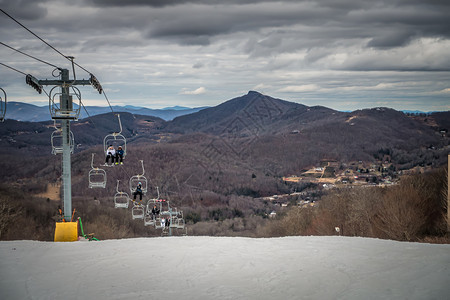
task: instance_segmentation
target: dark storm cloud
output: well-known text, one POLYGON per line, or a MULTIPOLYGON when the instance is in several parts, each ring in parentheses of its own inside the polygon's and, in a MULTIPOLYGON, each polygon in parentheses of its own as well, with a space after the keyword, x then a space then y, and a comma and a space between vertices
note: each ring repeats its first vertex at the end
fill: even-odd
MULTIPOLYGON (((444 91, 440 95, 448 95, 448 72, 450 68, 450 1, 428 0, 400 0, 384 1, 362 0, 284 0, 280 1, 264 0, 149 0, 0 0, 0 6, 46 40, 66 54, 74 55, 78 60, 112 82, 123 81, 124 98, 131 94, 137 96, 136 89, 125 91, 131 82, 140 87, 152 86, 151 93, 161 91, 152 98, 169 98, 168 91, 177 95, 192 95, 196 91, 203 91, 206 98, 211 91, 226 91, 235 97, 237 91, 262 88, 264 93, 283 91, 287 93, 318 93, 317 99, 335 95, 335 89, 343 95, 348 91, 356 95, 360 90, 375 91, 374 85, 382 91, 387 79, 420 93, 424 91, 444 91)), ((55 57, 64 63, 63 59, 54 53, 7 17, 0 15, 0 41, 53 62, 55 57)), ((19 60, 20 54, 11 55, 11 50, 0 47, 0 61, 9 61, 17 66, 29 67, 26 59, 19 60)), ((11 72, 0 68, 0 77, 11 72)), ((139 97, 145 98, 139 88, 139 97)))
MULTIPOLYGON (((220 0, 125 0, 88 0, 86 1, 98 5, 121 6, 139 6, 162 7, 187 4, 219 5, 246 4, 268 2, 273 2, 273 0, 226 0, 228 1, 220 0)), ((295 0, 286 0, 283 2, 302 2, 295 0)))
POLYGON ((393 30, 394 32, 385 33, 375 37, 371 39, 367 45, 368 47, 381 48, 390 48, 404 46, 408 44, 416 35, 414 31, 402 31, 400 32, 393 30))
MULTIPOLYGON (((321 44, 330 45, 337 39, 367 38, 367 47, 384 49, 404 46, 413 40, 422 37, 450 37, 450 7, 447 1, 396 0, 384 2, 364 0, 326 0, 304 1, 236 0, 230 1, 214 0, 89 0, 67 1, 63 0, 62 4, 85 6, 101 9, 95 19, 89 19, 82 16, 77 16, 83 23, 75 26, 81 28, 90 26, 95 29, 102 25, 103 30, 113 30, 128 27, 139 29, 144 38, 166 40, 183 45, 209 45, 214 37, 240 32, 247 32, 254 36, 267 28, 272 28, 273 34, 277 34, 276 29, 292 26, 302 27, 301 29, 291 30, 291 36, 302 42, 306 48, 321 44)), ((37 19, 42 17, 59 2, 21 0, 17 1, 0 0, 5 11, 14 11, 16 17, 23 19, 37 19), (41 4, 49 3, 46 7, 41 4)), ((61 22, 59 26, 68 26, 61 22)), ((75 18, 69 14, 68 19, 75 18)), ((289 39, 286 33, 283 37, 289 39)))
MULTIPOLYGON (((34 20, 42 18, 47 14, 47 9, 40 4, 47 2, 46 0, 28 1, 30 0, 0 0, 0 8, 7 12, 14 12, 14 17, 17 18, 29 20, 34 20)), ((4 18, 0 18, 0 22, 4 18)))
MULTIPOLYGON (((266 28, 273 28, 273 34, 277 34, 274 29, 292 26, 301 26, 301 29, 291 30, 291 36, 302 42, 307 47, 318 45, 329 45, 334 41, 339 39, 343 41, 347 39, 364 38, 368 40, 367 47, 385 49, 399 47, 406 45, 415 39, 423 37, 450 37, 449 6, 431 2, 409 1, 387 2, 381 7, 377 1, 284 1, 280 2, 264 1, 195 1, 110 1, 94 0, 94 5, 105 3, 124 6, 139 6, 143 9, 156 6, 155 11, 149 10, 146 24, 143 28, 145 38, 165 39, 181 44, 196 45, 208 45, 214 37, 240 32, 249 32, 254 36, 266 28)), ((138 17, 134 19, 138 23, 144 16, 138 17)), ((289 38, 286 33, 283 38, 289 38)))
POLYGON ((450 13, 450 6, 445 6, 425 4, 410 5, 414 3, 407 1, 408 5, 394 5, 390 4, 383 7, 374 7, 369 10, 353 10, 349 12, 346 18, 343 22, 343 26, 358 26, 366 32, 366 37, 371 38, 368 44, 369 47, 382 48, 387 48, 404 46, 414 39, 422 37, 450 37, 450 20, 448 16, 450 13))
POLYGON ((283 5, 279 5, 279 3, 267 3, 259 5, 240 5, 214 6, 196 5, 172 7, 158 12, 157 22, 149 22, 148 38, 158 38, 162 39, 167 38, 177 41, 181 44, 185 43, 186 39, 193 42, 198 37, 203 44, 207 44, 211 38, 221 35, 243 32, 253 33, 257 33, 266 28, 280 28, 297 24, 301 24, 309 26, 319 26, 331 11, 326 8, 316 8, 309 6, 299 6, 288 2, 283 5))

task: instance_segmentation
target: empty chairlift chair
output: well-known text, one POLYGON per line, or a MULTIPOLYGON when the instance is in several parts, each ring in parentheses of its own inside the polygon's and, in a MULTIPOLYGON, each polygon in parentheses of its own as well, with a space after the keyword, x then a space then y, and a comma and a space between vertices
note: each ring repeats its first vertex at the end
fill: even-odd
POLYGON ((185 220, 184 220, 182 212, 179 213, 181 214, 177 217, 177 221, 176 228, 180 229, 184 229, 185 227, 185 220))
POLYGON ((55 86, 50 90, 49 97, 49 108, 52 119, 57 120, 55 119, 60 119, 77 120, 80 114, 81 104, 81 93, 78 88, 72 86, 68 87, 71 88, 73 92, 68 94, 71 100, 75 95, 78 99, 78 103, 76 108, 73 107, 73 102, 69 101, 66 103, 70 103, 70 107, 60 107, 60 104, 55 102, 55 97, 57 96, 62 97, 62 93, 53 93, 53 89, 61 87, 59 86, 55 86))
POLYGON ((178 218, 179 214, 177 210, 177 208, 170 210, 170 222, 169 227, 172 228, 178 228, 178 218))
POLYGON ((93 167, 94 153, 92 153, 91 168, 88 179, 89 179, 89 188, 105 188, 106 186, 107 179, 105 170, 98 168, 93 167))
POLYGON ((124 152, 123 156, 125 159, 126 153, 127 155, 126 146, 126 138, 121 134, 122 130, 121 119, 120 121, 120 116, 121 115, 117 114, 120 130, 119 132, 114 132, 105 136, 103 144, 105 153, 110 145, 115 146, 113 147, 117 150, 118 146, 122 147, 122 148, 124 152))
MULTIPOLYGON (((62 129, 57 127, 56 123, 56 119, 54 124, 55 130, 51 135, 52 154, 54 154, 54 155, 63 153, 63 140, 62 129)), ((74 150, 74 136, 72 131, 70 131, 70 135, 69 144, 70 153, 73 154, 74 150)))
POLYGON ((160 229, 164 227, 164 224, 162 222, 162 218, 161 214, 156 217, 154 225, 155 229, 160 229))
POLYGON ((178 211, 177 208, 170 210, 171 219, 170 224, 170 228, 183 229, 184 229, 185 225, 185 222, 183 218, 183 213, 182 211, 178 211))
POLYGON ((5 118, 6 110, 7 96, 5 91, 1 88, 0 89, 0 122, 3 122, 5 118))
POLYGON ((117 180, 116 193, 114 197, 114 200, 115 208, 128 208, 129 206, 129 201, 130 199, 128 194, 124 192, 120 192, 119 189, 119 184, 120 180, 117 180))
POLYGON ((133 220, 136 219, 143 219, 145 214, 145 209, 144 205, 140 204, 136 202, 134 202, 134 206, 132 208, 132 216, 133 220))

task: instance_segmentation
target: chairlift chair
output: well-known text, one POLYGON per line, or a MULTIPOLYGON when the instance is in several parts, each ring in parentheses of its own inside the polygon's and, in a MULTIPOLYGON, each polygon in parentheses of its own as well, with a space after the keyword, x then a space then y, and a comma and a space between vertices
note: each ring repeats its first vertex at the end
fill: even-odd
POLYGON ((176 207, 174 210, 170 210, 170 222, 169 227, 172 228, 178 228, 178 212, 176 207))
POLYGON ((106 173, 103 169, 95 168, 93 169, 91 169, 89 173, 89 188, 105 188, 106 186, 106 173))
POLYGON ((156 205, 157 201, 157 199, 150 199, 147 201, 144 219, 144 225, 147 226, 154 226, 155 223, 155 219, 152 213, 153 206, 156 205))
POLYGON ((171 223, 170 226, 170 227, 180 229, 184 229, 185 225, 185 221, 183 217, 183 212, 181 211, 177 211, 176 207, 175 209, 175 213, 173 214, 173 218, 171 223))
POLYGON ((129 204, 130 197, 129 196, 127 193, 119 191, 119 188, 118 190, 120 180, 117 180, 116 193, 114 197, 114 200, 115 208, 128 208, 129 204))
POLYGON ((172 228, 178 228, 178 217, 176 215, 172 215, 170 219, 170 222, 169 227, 172 228))
POLYGON ((167 219, 171 219, 171 216, 169 211, 161 211, 158 217, 156 218, 155 223, 155 229, 163 229, 165 228, 167 223, 167 219), (165 219, 164 225, 163 226, 162 219, 165 219))
POLYGON ((145 176, 144 177, 145 172, 144 167, 143 160, 140 160, 142 167, 143 173, 141 174, 135 175, 131 177, 129 182, 130 192, 133 194, 135 191, 139 183, 140 181, 142 185, 142 193, 145 195, 147 192, 147 180, 145 176))
MULTIPOLYGON (((56 121, 54 119, 55 123, 54 126, 56 130, 52 132, 51 136, 52 154, 55 154, 54 155, 63 153, 63 140, 62 129, 57 127, 56 125, 56 121)), ((74 135, 72 131, 70 131, 70 138, 69 143, 70 153, 73 154, 74 150, 74 135)))
POLYGON ((154 219, 152 214, 148 214, 146 213, 144 217, 144 225, 147 226, 154 226, 156 221, 156 219, 155 217, 154 219))
POLYGON ((95 153, 92 153, 91 168, 89 172, 89 188, 105 188, 107 179, 105 170, 98 168, 94 168, 93 163, 95 153))
POLYGON ((155 220, 155 221, 154 225, 155 229, 160 229, 164 227, 162 224, 161 220, 161 216, 159 215, 155 220))
POLYGON ((142 219, 144 218, 145 210, 144 205, 134 202, 134 206, 132 208, 132 216, 133 220, 136 219, 142 219))
POLYGON ((160 214, 169 215, 171 214, 171 210, 170 208, 169 201, 163 200, 159 200, 161 204, 160 209, 160 214))
POLYGON ((184 218, 177 218, 177 226, 175 226, 179 229, 184 229, 185 227, 185 222, 184 218))
POLYGON ((147 201, 146 208, 146 215, 151 215, 152 213, 153 206, 157 204, 157 199, 150 199, 147 201))
POLYGON ((120 146, 123 150, 124 152, 123 157, 125 157, 127 152, 126 149, 126 138, 121 134, 122 130, 122 126, 120 118, 120 114, 117 114, 117 115, 119 122, 120 131, 118 132, 114 132, 105 136, 103 144, 104 146, 104 152, 106 153, 107 150, 110 145, 114 146, 115 150, 116 149, 120 146))
POLYGON ((165 227, 165 223, 163 226, 162 221, 162 213, 163 215, 162 206, 163 200, 159 199, 159 191, 158 187, 157 186, 158 198, 158 199, 155 201, 159 203, 159 213, 157 217, 156 216, 154 225, 155 229, 160 229, 165 227))
POLYGON ((7 96, 5 91, 1 88, 0 89, 0 122, 3 122, 5 118, 6 110, 7 96))
POLYGON ((156 187, 157 191, 157 198, 153 198, 148 200, 146 206, 146 214, 151 214, 152 212, 153 206, 159 204, 159 210, 161 210, 161 201, 159 199, 160 194, 159 193, 159 189, 160 188, 156 187))
POLYGON ((159 200, 160 196, 158 187, 156 187, 157 191, 157 198, 153 198, 148 200, 146 206, 146 211, 144 219, 144 225, 147 226, 154 226, 156 225, 156 221, 159 217, 159 223, 160 221, 159 215, 158 213, 158 217, 154 216, 152 212, 154 206, 157 205, 160 212, 161 210, 161 201, 159 200))
POLYGON ((67 102, 71 104, 71 107, 65 108, 60 107, 60 104, 55 102, 55 97, 59 95, 61 101, 62 94, 61 92, 57 93, 54 93, 53 90, 61 86, 55 86, 50 90, 49 95, 49 108, 52 119, 62 119, 77 120, 80 114, 81 106, 81 93, 78 88, 74 86, 70 86, 73 92, 67 96, 71 99, 67 102), (78 98, 78 104, 76 105, 79 107, 74 109, 72 99, 74 95, 78 98))

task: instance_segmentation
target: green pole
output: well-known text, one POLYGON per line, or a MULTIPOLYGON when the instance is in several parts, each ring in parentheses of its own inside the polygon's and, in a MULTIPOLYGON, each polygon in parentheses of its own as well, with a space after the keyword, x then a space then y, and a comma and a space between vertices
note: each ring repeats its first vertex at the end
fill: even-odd
POLYGON ((80 217, 78 218, 79 222, 81 231, 82 237, 86 237, 85 236, 82 224, 81 218, 80 217))

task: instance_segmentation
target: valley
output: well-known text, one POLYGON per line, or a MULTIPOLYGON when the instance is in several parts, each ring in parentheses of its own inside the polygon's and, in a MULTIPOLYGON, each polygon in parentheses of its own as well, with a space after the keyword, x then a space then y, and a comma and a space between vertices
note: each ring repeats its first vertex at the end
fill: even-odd
MULTIPOLYGON (((449 150, 448 123, 450 112, 433 113, 426 116, 407 115, 389 108, 376 108, 342 113, 325 107, 308 107, 251 91, 245 95, 212 107, 168 121, 155 117, 121 113, 122 133, 127 139, 127 155, 123 165, 106 169, 107 180, 105 189, 88 189, 88 175, 91 165, 91 155, 95 154, 94 166, 98 167, 104 164, 103 139, 107 134, 118 130, 117 118, 111 113, 98 115, 72 123, 71 128, 75 137, 75 152, 72 156, 72 185, 73 205, 89 226, 105 231, 103 223, 111 218, 121 237, 158 235, 158 231, 151 231, 131 220, 129 211, 114 209, 113 197, 118 179, 122 189, 126 191, 130 177, 141 172, 139 160, 143 160, 150 188, 144 200, 155 197, 157 186, 161 196, 183 212, 191 234, 262 236, 274 234, 272 230, 264 229, 270 216, 276 215, 280 218, 289 214, 290 208, 310 206, 336 191, 349 188, 396 186, 405 174, 423 174, 440 168, 446 164, 449 150)), ((56 195, 48 187, 61 185, 61 158, 51 154, 50 139, 53 122, 22 122, 7 119, 0 127, 1 149, 0 147, 2 183, 33 196, 33 204, 53 200, 56 195)), ((56 217, 58 201, 52 201, 44 205, 54 206, 54 213, 47 213, 49 225, 56 217)), ((108 230, 104 237, 117 237, 117 233, 108 230)))

